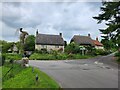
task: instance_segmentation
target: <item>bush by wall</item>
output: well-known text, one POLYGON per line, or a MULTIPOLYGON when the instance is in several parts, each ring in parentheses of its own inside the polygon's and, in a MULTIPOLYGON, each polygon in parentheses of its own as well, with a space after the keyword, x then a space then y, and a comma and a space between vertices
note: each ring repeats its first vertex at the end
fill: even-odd
POLYGON ((120 52, 117 52, 115 55, 117 58, 118 56, 117 60, 120 64, 120 52))
POLYGON ((2 54, 4 55, 6 60, 21 60, 22 59, 22 55, 20 54, 13 54, 6 53, 2 54))
POLYGON ((90 53, 93 55, 106 55, 110 54, 110 51, 99 49, 95 49, 90 53))
POLYGON ((6 55, 2 54, 0 56, 0 66, 4 65, 5 61, 5 56, 6 55))
POLYGON ((35 53, 31 55, 29 59, 32 60, 60 60, 73 59, 84 59, 92 57, 93 56, 88 55, 84 55, 84 56, 80 54, 71 54, 61 53, 49 54, 45 54, 35 53))
POLYGON ((29 57, 29 59, 34 60, 54 60, 55 58, 56 57, 51 54, 45 54, 35 53, 33 54, 29 57))

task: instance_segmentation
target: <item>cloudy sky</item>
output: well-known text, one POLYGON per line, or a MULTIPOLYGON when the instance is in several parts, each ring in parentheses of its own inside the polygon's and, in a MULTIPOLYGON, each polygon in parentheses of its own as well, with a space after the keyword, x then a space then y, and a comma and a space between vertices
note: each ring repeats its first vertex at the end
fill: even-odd
POLYGON ((3 3, 2 4, 2 16, 0 19, 0 23, 2 26, 2 37, 0 37, 0 39, 6 40, 9 41, 18 41, 19 37, 19 33, 17 32, 16 32, 18 28, 23 27, 24 29, 24 31, 26 31, 30 34, 34 34, 34 36, 36 31, 38 28, 39 33, 48 34, 56 34, 63 33, 63 36, 65 40, 69 42, 73 35, 88 35, 89 32, 94 40, 97 37, 101 38, 100 37, 99 27, 100 28, 105 28, 105 25, 103 24, 97 24, 97 21, 92 18, 94 16, 98 15, 99 12, 100 14, 100 10, 101 2, 5 2, 3 3))

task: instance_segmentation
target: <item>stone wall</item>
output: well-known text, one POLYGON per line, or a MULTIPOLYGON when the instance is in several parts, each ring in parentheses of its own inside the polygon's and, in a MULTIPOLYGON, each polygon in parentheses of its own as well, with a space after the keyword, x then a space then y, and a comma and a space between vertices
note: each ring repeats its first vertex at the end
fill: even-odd
POLYGON ((52 50, 56 50, 56 51, 61 49, 62 47, 64 53, 64 46, 52 45, 35 45, 35 49, 40 50, 44 48, 48 49, 46 50, 48 51, 52 50))

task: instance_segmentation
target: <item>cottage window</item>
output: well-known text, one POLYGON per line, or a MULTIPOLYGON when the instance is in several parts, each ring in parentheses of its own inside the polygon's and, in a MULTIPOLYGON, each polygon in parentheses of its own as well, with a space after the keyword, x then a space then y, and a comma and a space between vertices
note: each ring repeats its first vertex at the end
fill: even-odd
POLYGON ((59 46, 55 46, 55 48, 59 48, 59 46))
POLYGON ((45 45, 41 45, 42 48, 47 48, 47 46, 45 45))

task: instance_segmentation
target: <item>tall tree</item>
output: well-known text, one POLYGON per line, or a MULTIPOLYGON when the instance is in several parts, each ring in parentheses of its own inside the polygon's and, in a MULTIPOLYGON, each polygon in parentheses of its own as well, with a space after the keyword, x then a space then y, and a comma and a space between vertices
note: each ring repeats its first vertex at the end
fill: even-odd
POLYGON ((34 51, 35 47, 35 36, 34 35, 30 35, 25 39, 24 50, 27 51, 34 51))
POLYGON ((102 7, 100 8, 102 12, 98 16, 94 17, 93 18, 98 20, 98 24, 101 23, 103 22, 101 21, 106 21, 106 25, 109 26, 105 29, 100 29, 100 30, 103 35, 102 37, 104 38, 103 41, 108 42, 107 44, 111 43, 111 42, 118 46, 119 48, 120 46, 120 1, 118 2, 102 2, 102 7))
POLYGON ((12 48, 12 47, 14 44, 14 42, 9 42, 2 40, 4 41, 0 41, 0 47, 2 51, 2 53, 7 53, 8 51, 8 49, 12 48))

